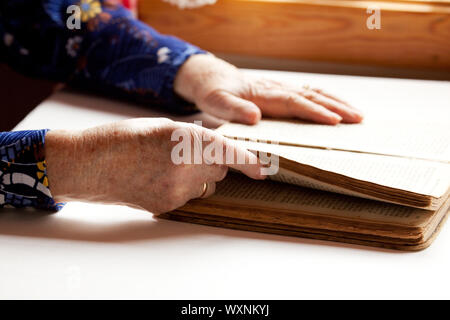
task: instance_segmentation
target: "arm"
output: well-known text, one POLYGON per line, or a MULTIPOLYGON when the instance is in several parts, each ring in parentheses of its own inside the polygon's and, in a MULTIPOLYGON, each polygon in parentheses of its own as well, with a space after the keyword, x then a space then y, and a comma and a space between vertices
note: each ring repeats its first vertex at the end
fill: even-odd
POLYGON ((42 209, 59 210, 65 201, 83 201, 126 205, 147 210, 156 214, 174 210, 194 198, 211 196, 214 192, 216 182, 224 178, 229 167, 239 170, 255 180, 264 178, 261 164, 257 163, 256 156, 213 131, 194 125, 175 122, 161 118, 141 118, 122 121, 85 130, 43 130, 8 132, 0 133, 0 208, 7 206, 22 207, 34 207, 42 209), (182 133, 182 143, 191 150, 203 142, 209 141, 200 152, 201 163, 197 163, 190 157, 185 162, 179 163, 173 159, 173 151, 179 140, 173 138, 175 133, 182 133), (217 149, 226 150, 245 162, 229 164, 227 154, 211 158, 205 150, 212 143, 217 144, 217 149))
POLYGON ((265 79, 249 77, 237 68, 211 55, 201 54, 205 52, 196 47, 174 37, 161 35, 150 27, 137 20, 115 0, 7 0, 0 3, 0 33, 3 56, 13 66, 25 73, 67 82, 100 91, 110 96, 120 96, 154 106, 160 106, 173 111, 194 111, 194 104, 201 110, 223 119, 252 124, 257 122, 263 115, 273 117, 298 118, 328 124, 336 124, 340 122, 355 123, 362 121, 362 114, 347 103, 319 89, 311 89, 303 83, 296 85, 265 79), (70 16, 66 12, 67 8, 76 3, 82 5, 80 29, 71 30, 65 25, 70 16))
POLYGON ((191 55, 205 53, 198 48, 174 37, 161 35, 149 26, 132 17, 130 12, 114 0, 81 0, 7 0, 0 3, 0 36, 3 55, 3 59, 17 70, 28 75, 46 78, 96 90, 111 96, 120 96, 154 106, 160 106, 173 111, 195 110, 192 104, 178 96, 173 89, 173 83, 179 68, 191 55), (72 10, 68 15, 67 10, 73 4, 81 4, 80 29, 69 29, 67 25, 74 28, 72 10))

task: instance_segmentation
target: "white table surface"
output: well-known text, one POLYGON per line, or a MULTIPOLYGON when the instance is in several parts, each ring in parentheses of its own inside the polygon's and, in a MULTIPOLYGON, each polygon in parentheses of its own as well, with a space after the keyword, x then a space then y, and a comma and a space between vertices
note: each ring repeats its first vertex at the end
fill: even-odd
MULTIPOLYGON (((120 298, 179 299, 288 299, 313 298, 450 298, 450 226, 446 225, 432 246, 424 251, 413 253, 404 253, 336 243, 223 229, 155 219, 148 213, 126 207, 71 203, 58 213, 50 215, 24 210, 4 209, 0 214, 0 298, 120 298)), ((338 76, 278 72, 256 71, 270 77, 319 86, 341 95, 366 111, 367 116, 409 111, 427 113, 430 106, 450 108, 450 82, 443 82, 338 76)), ((19 124, 15 129, 50 128, 79 128, 131 117, 159 115, 154 112, 106 99, 67 92, 59 92, 40 105, 19 124)), ((183 120, 200 119, 198 115, 183 120)))

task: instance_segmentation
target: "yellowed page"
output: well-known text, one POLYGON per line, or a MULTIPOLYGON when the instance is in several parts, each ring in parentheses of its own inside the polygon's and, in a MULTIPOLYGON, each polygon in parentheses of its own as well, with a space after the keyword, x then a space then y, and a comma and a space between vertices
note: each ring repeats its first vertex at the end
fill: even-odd
POLYGON ((248 138, 253 140, 274 141, 284 144, 309 147, 316 147, 340 150, 389 155, 411 158, 424 159, 450 163, 450 107, 446 109, 440 109, 440 113, 434 114, 434 118, 409 117, 392 119, 387 115, 368 118, 361 124, 340 124, 336 126, 320 125, 297 121, 263 120, 258 124, 253 126, 231 123, 227 123, 217 129, 219 133, 229 137, 248 138))
MULTIPOLYGON (((437 198, 446 195, 450 186, 450 165, 445 163, 430 161, 369 154, 317 149, 251 142, 249 141, 236 141, 247 149, 273 153, 293 161, 315 167, 319 169, 336 173, 352 178, 377 184, 393 188, 412 192, 437 198)), ((328 190, 312 185, 310 187, 336 192, 345 193, 341 191, 337 191, 330 185, 328 190)), ((277 176, 273 178, 280 180, 277 176)))
POLYGON ((357 219, 366 221, 393 224, 397 225, 418 226, 426 225, 434 212, 426 210, 385 203, 366 199, 351 197, 334 193, 326 192, 269 181, 253 181, 242 175, 232 173, 223 181, 217 184, 216 193, 205 201, 211 202, 228 203, 238 206, 253 208, 263 208, 281 211, 298 212, 326 216, 333 216, 353 220, 357 219))
POLYGON ((386 201, 385 199, 381 199, 374 197, 361 193, 350 190, 317 180, 299 174, 282 168, 281 167, 276 175, 267 177, 271 180, 286 183, 303 187, 315 189, 323 191, 338 193, 355 197, 361 197, 367 199, 386 201))

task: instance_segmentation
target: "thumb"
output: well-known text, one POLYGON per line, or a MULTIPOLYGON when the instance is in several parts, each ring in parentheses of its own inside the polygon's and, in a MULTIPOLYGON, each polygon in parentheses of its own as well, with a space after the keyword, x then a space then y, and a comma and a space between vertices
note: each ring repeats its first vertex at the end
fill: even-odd
POLYGON ((223 90, 217 90, 210 94, 199 104, 199 108, 203 111, 220 118, 227 120, 248 124, 256 124, 261 118, 261 112, 257 105, 250 101, 243 99, 223 90))

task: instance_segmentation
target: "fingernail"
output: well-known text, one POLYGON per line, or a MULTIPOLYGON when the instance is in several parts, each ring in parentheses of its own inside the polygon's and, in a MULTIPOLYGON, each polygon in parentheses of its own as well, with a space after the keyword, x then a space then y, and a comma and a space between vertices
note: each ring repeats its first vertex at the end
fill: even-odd
POLYGON ((360 111, 356 110, 352 110, 350 113, 350 114, 352 118, 353 119, 358 122, 362 121, 364 117, 362 113, 360 111))
POLYGON ((364 116, 364 114, 360 111, 356 111, 356 114, 359 121, 363 120, 364 116))
POLYGON ((262 180, 266 179, 266 174, 265 176, 262 172, 263 167, 259 167, 259 169, 257 170, 255 179, 262 180))
POLYGON ((343 119, 340 115, 336 114, 332 114, 334 115, 331 115, 332 121, 331 123, 333 124, 337 124, 341 122, 343 119))
POLYGON ((249 112, 247 113, 246 117, 248 121, 250 124, 254 124, 258 123, 261 118, 261 113, 258 109, 258 111, 254 110, 255 111, 249 112))
POLYGON ((267 177, 267 175, 264 175, 260 173, 259 178, 261 180, 265 180, 267 177))

